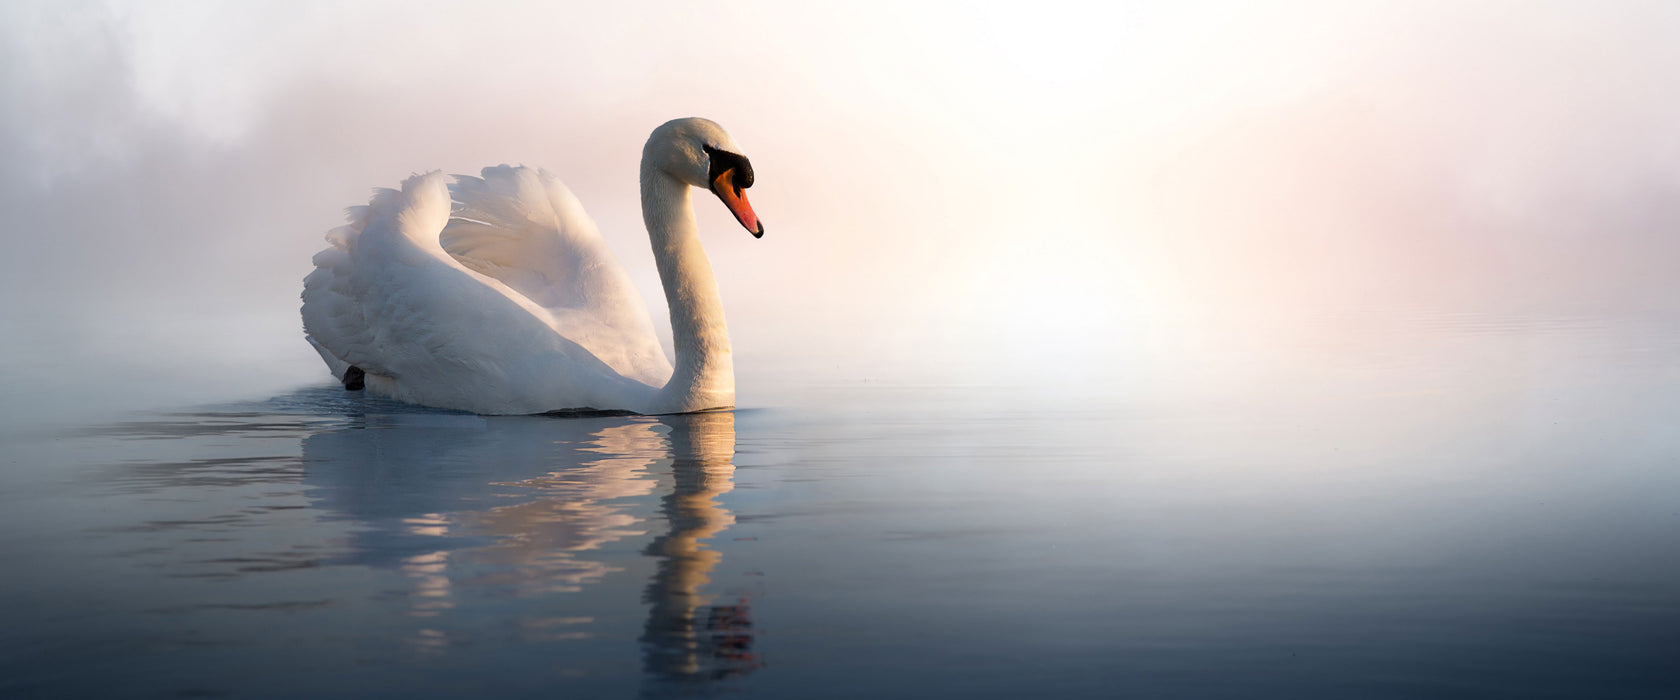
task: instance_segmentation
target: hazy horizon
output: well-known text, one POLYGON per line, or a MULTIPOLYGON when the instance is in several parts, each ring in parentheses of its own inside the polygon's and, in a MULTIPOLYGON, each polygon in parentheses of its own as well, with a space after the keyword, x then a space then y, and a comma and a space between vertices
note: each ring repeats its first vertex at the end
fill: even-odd
POLYGON ((548 167, 576 190, 663 323, 664 311, 638 211, 635 166, 648 130, 673 116, 708 116, 725 126, 752 157, 759 179, 751 194, 769 234, 755 242, 711 201, 698 201, 702 228, 725 298, 747 405, 755 387, 862 381, 990 383, 1064 388, 1135 379, 1205 345, 1237 341, 1286 355, 1314 337, 1441 312, 1544 318, 1676 318, 1680 242, 1670 230, 1680 178, 1680 97, 1667 88, 1680 74, 1680 49, 1663 33, 1680 11, 1664 4, 1134 4, 1094 12, 1078 5, 869 4, 815 9, 770 3, 674 4, 623 10, 526 4, 364 3, 179 4, 16 3, 0 8, 0 177, 7 216, 0 364, 8 417, 271 393, 327 380, 296 319, 301 277, 345 207, 418 171, 470 172, 503 162, 548 167))

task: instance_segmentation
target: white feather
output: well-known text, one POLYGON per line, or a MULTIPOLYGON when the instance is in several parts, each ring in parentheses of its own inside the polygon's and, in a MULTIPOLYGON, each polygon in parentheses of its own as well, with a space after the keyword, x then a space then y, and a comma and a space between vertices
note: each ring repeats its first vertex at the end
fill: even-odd
POLYGON ((491 414, 518 414, 570 409, 629 410, 645 413, 699 410, 733 405, 733 372, 717 289, 695 237, 687 187, 704 184, 706 168, 700 145, 734 148, 726 133, 706 120, 676 120, 656 130, 643 157, 644 205, 667 293, 680 307, 672 309, 680 370, 675 378, 639 294, 574 195, 552 174, 523 167, 497 166, 447 185, 441 172, 413 176, 399 190, 377 189, 368 205, 348 208, 349 223, 328 233, 329 246, 314 257, 315 270, 305 278, 302 314, 307 338, 337 378, 353 366, 365 371, 367 389, 404 401, 491 414))

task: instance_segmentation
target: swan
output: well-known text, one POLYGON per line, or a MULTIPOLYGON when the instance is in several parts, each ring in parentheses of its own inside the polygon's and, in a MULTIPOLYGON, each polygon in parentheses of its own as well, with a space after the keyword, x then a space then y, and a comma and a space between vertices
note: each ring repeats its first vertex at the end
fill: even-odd
POLYGON ((304 282, 301 311, 306 339, 347 389, 364 389, 399 401, 484 414, 571 412, 671 414, 733 408, 735 389, 732 352, 718 286, 698 236, 689 188, 703 188, 715 194, 755 238, 765 231, 744 193, 754 182, 752 166, 732 138, 712 120, 685 117, 656 127, 645 144, 639 169, 642 212, 670 312, 676 364, 667 361, 642 298, 573 193, 548 171, 503 165, 484 169, 479 177, 457 175, 449 184, 440 172, 412 176, 398 190, 377 189, 368 205, 348 208, 348 224, 332 230, 304 282))

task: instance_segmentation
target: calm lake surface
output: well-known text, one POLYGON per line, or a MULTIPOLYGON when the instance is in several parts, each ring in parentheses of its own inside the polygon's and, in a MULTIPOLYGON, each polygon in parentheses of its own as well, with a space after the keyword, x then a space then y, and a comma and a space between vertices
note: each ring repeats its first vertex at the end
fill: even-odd
POLYGON ((1675 323, 1430 316, 1384 331, 1338 333, 1282 362, 1228 350, 1219 368, 1174 379, 1023 389, 855 384, 761 390, 736 412, 653 418, 488 418, 402 406, 323 385, 264 400, 5 432, 0 474, 0 697, 655 697, 723 694, 759 698, 964 697, 1353 697, 1670 698, 1680 696, 1680 337, 1675 323))

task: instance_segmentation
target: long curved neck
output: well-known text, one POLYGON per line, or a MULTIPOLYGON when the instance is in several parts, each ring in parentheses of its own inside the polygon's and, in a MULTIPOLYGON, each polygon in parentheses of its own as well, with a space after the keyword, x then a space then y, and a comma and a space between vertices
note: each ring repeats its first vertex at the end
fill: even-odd
POLYGON ((721 299, 711 266, 698 238, 698 229, 693 213, 689 186, 643 160, 641 172, 642 210, 670 312, 676 360, 673 374, 650 413, 677 413, 731 407, 735 404, 732 353, 721 299))

